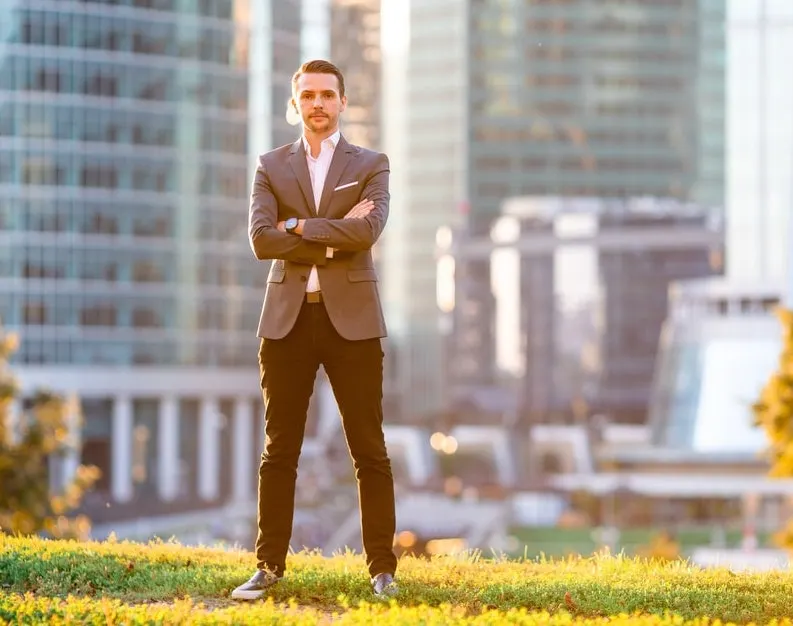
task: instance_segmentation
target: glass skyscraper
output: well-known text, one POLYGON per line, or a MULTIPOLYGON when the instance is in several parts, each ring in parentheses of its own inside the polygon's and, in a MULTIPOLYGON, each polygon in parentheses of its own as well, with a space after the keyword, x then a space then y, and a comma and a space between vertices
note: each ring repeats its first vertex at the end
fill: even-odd
MULTIPOLYGON (((404 80, 408 86, 402 94, 392 86, 394 110, 385 120, 388 151, 397 180, 404 180, 392 201, 392 218, 385 236, 387 316, 395 321, 395 341, 400 340, 400 375, 406 400, 405 415, 431 417, 451 403, 449 386, 444 387, 444 369, 459 364, 448 358, 445 345, 459 338, 444 338, 438 324, 434 251, 439 227, 452 224, 473 237, 487 237, 506 199, 523 197, 666 198, 718 207, 724 205, 724 43, 725 3, 721 0, 540 0, 513 2, 498 0, 413 0, 408 7, 397 0, 386 4, 394 14, 383 22, 392 49, 386 49, 386 82, 404 80)), ((481 385, 495 384, 499 375, 491 346, 495 321, 490 262, 477 260, 454 268, 458 276, 465 274, 467 293, 457 293, 460 314, 467 320, 462 336, 480 347, 475 369, 482 372, 481 385)), ((549 317, 550 310, 538 313, 537 320, 549 317)), ((551 307, 551 302, 537 302, 536 307, 551 307)))
MULTIPOLYGON (((469 190, 472 234, 487 234, 506 197, 617 198, 617 206, 637 197, 696 202, 723 212, 725 144, 724 133, 724 3, 712 0, 631 0, 609 3, 586 0, 540 1, 509 5, 490 2, 472 4, 470 120, 471 129, 469 190)), ((589 407, 623 423, 645 420, 658 338, 666 311, 666 291, 670 279, 708 276, 721 268, 710 266, 708 245, 678 251, 671 245, 655 250, 601 250, 592 258, 593 290, 602 307, 602 362, 599 385, 592 385, 589 407)), ((565 305, 551 276, 561 270, 560 258, 525 258, 527 276, 533 276, 522 309, 527 322, 523 332, 535 369, 525 377, 527 403, 547 415, 570 406, 575 395, 547 375, 556 358, 547 339, 563 327, 565 305)), ((617 234, 636 228, 685 227, 687 218, 653 208, 653 219, 626 205, 618 218, 599 208, 599 229, 617 234)), ((484 286, 490 283, 490 261, 482 261, 467 268, 484 286)), ((490 299, 480 299, 483 320, 492 319, 490 299)), ((479 378, 484 386, 498 378, 498 369, 479 378)), ((479 323, 486 347, 489 324, 479 323)), ((460 335, 472 334, 473 328, 466 327, 460 335)))
POLYGON ((469 189, 474 229, 487 233, 503 198, 527 195, 614 197, 672 197, 721 207, 724 201, 724 3, 720 0, 628 0, 621 2, 597 2, 589 0, 535 0, 524 3, 478 2, 471 5, 470 87, 469 98, 471 144, 469 189))
POLYGON ((250 362, 250 340, 264 279, 245 244, 243 202, 247 192, 247 86, 246 29, 233 16, 231 1, 195 2, 193 11, 177 10, 175 2, 67 4, 41 2, 7 7, 2 22, 12 25, 4 37, 0 59, 0 221, 3 236, 0 296, 0 312, 5 325, 22 330, 21 364, 166 365, 237 365, 250 362))
POLYGON ((85 416, 83 461, 100 464, 104 476, 97 495, 117 505, 99 515, 123 517, 125 511, 159 510, 157 502, 167 503, 167 510, 215 505, 230 496, 249 501, 254 495, 255 461, 262 444, 261 411, 255 335, 268 268, 254 259, 247 240, 247 212, 251 165, 258 153, 294 139, 296 131, 285 123, 284 108, 291 73, 299 64, 300 8, 298 1, 208 0, 114 0, 74 2, 11 0, 0 3, 0 318, 7 329, 19 332, 21 347, 14 361, 24 389, 41 384, 80 396, 85 416))

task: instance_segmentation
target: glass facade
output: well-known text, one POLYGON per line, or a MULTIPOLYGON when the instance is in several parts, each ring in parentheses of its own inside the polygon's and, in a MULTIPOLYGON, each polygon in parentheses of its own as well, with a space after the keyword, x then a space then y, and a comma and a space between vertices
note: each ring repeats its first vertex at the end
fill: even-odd
MULTIPOLYGON (((456 390, 456 411, 483 419, 487 387, 498 385, 514 393, 514 415, 523 423, 571 423, 588 414, 603 414, 620 423, 644 423, 655 377, 659 338, 667 315, 669 284, 679 280, 711 276, 720 269, 712 261, 721 257, 720 231, 711 227, 718 210, 639 201, 543 197, 507 203, 504 216, 494 225, 493 238, 497 242, 503 225, 514 219, 514 234, 525 238, 519 250, 510 246, 490 252, 491 277, 488 283, 471 271, 489 262, 465 257, 466 241, 461 241, 455 289, 464 296, 457 301, 450 373, 456 390), (499 261, 506 253, 514 256, 512 267, 499 261), (492 323, 480 312, 493 310, 492 323)), ((488 419, 501 420, 508 403, 503 401, 499 410, 491 410, 488 419)))
POLYGON ((395 384, 401 396, 401 412, 406 420, 431 420, 444 406, 444 370, 449 362, 445 354, 444 339, 439 329, 436 299, 436 231, 450 223, 465 197, 467 181, 466 160, 467 153, 466 132, 468 16, 467 1, 453 0, 393 0, 383 3, 381 30, 383 40, 384 66, 382 119, 384 144, 391 161, 391 211, 381 250, 386 315, 389 321, 391 344, 397 351, 398 367, 395 384))
POLYGON ((724 203, 724 4, 718 0, 627 0, 604 2, 588 0, 534 0, 530 2, 491 1, 471 2, 469 195, 475 232, 486 233, 499 211, 502 198, 527 195, 614 197, 650 196, 679 198, 719 206, 724 203))
POLYGON ((733 281, 711 281, 681 281, 672 291, 670 311, 660 343, 657 371, 650 408, 650 423, 656 445, 701 453, 741 455, 756 459, 768 443, 763 431, 753 424, 752 407, 778 365, 782 341, 778 320, 771 314, 781 300, 782 290, 776 287, 751 283, 741 288, 733 281))
POLYGON ((21 331, 20 363, 32 364, 171 365, 220 366, 256 363, 252 344, 267 274, 248 249, 246 228, 248 145, 247 0, 115 0, 75 3, 39 0, 0 7, 0 296, 0 317, 5 326, 21 331))
POLYGON ((302 62, 301 53, 301 0, 275 0, 272 4, 273 49, 272 62, 271 84, 267 86, 271 91, 273 117, 272 134, 272 147, 279 146, 294 142, 299 134, 300 130, 285 123, 286 108, 291 97, 291 78, 302 62))
MULTIPOLYGON (((647 417, 657 359, 659 338, 668 312, 668 286, 678 280, 707 277, 719 273, 720 268, 712 265, 713 252, 722 252, 707 245, 680 247, 670 242, 668 247, 653 249, 632 249, 601 251, 599 255, 600 277, 603 291, 601 360, 600 382, 590 401, 592 409, 612 416, 619 422, 644 423, 647 417)), ((637 216, 614 216, 601 220, 600 231, 606 233, 628 227, 638 227, 649 231, 665 229, 671 233, 688 228, 707 228, 709 216, 703 211, 701 215, 637 216)))
POLYGON ((381 0, 332 0, 331 5, 330 27, 331 31, 331 58, 344 72, 349 99, 342 123, 346 138, 353 144, 376 150, 381 148, 381 63, 380 40, 381 0))
MULTIPOLYGON (((591 198, 625 200, 645 197, 695 203, 722 212, 725 200, 725 5, 717 0, 533 0, 526 2, 481 1, 469 3, 467 196, 469 200, 468 234, 475 238, 487 237, 509 198, 591 198)), ((511 342, 525 346, 526 357, 519 395, 520 410, 534 420, 574 414, 576 401, 625 422, 641 422, 645 418, 659 331, 666 312, 666 289, 670 280, 721 272, 707 245, 682 251, 672 245, 654 250, 594 250, 589 256, 566 260, 560 251, 532 255, 521 262, 522 311, 511 342), (578 281, 597 291, 589 308, 568 303, 561 276, 564 266, 577 264, 578 281), (583 337, 599 334, 597 350, 582 347, 583 337)), ((465 261, 464 293, 483 295, 461 305, 478 312, 468 320, 461 312, 455 338, 471 356, 454 364, 472 366, 456 386, 470 391, 498 384, 504 373, 489 347, 499 332, 497 305, 489 294, 492 260, 480 258, 465 261)), ((606 236, 636 228, 687 227, 686 220, 633 216, 627 211, 615 217, 600 216, 597 230, 606 236)), ((538 233, 550 228, 549 223, 524 224, 522 229, 538 233)))

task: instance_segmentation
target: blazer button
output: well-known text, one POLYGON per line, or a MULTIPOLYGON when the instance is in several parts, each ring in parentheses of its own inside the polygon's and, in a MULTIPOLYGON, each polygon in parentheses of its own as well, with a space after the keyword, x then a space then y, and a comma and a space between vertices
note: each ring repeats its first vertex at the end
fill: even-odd
POLYGON ((302 282, 306 282, 307 281, 307 277, 305 275, 301 275, 301 277, 300 277, 302 282))

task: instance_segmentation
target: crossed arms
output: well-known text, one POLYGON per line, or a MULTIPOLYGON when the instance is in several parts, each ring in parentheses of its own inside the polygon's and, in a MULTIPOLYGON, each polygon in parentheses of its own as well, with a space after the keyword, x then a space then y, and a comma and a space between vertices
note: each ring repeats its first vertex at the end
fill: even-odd
POLYGON ((258 164, 253 183, 249 215, 249 241, 256 258, 260 260, 277 259, 312 265, 323 265, 327 262, 326 253, 327 248, 352 252, 370 249, 380 236, 387 220, 389 209, 389 162, 385 154, 380 154, 362 190, 361 197, 371 202, 371 209, 360 218, 361 210, 352 210, 345 218, 327 218, 313 217, 301 222, 297 234, 286 233, 279 227, 278 202, 272 190, 271 183, 261 157, 258 164))

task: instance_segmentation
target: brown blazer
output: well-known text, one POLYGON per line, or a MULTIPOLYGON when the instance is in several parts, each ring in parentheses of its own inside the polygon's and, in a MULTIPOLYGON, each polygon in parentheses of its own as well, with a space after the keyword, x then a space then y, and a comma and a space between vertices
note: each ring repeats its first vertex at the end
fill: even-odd
POLYGON ((389 162, 386 155, 349 144, 342 136, 334 152, 321 197, 319 211, 315 210, 312 187, 302 139, 259 156, 252 188, 249 213, 249 242, 258 260, 272 260, 258 330, 259 338, 282 339, 292 329, 304 300, 307 281, 312 265, 316 265, 324 303, 332 323, 341 336, 352 341, 387 336, 371 249, 385 226, 389 211, 389 162), (302 236, 277 231, 277 223, 293 216, 306 219, 302 236), (343 220, 344 215, 363 198, 373 201, 375 206, 366 218, 343 220), (336 248, 333 259, 326 258, 327 247, 336 248))

